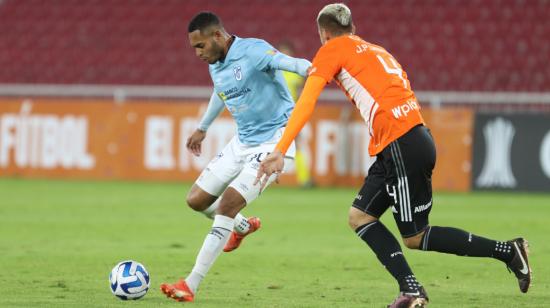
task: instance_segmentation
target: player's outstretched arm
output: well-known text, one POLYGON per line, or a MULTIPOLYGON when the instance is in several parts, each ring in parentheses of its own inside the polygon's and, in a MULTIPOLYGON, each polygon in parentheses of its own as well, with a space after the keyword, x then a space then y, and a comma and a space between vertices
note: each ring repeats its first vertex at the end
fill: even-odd
POLYGON ((294 58, 279 52, 274 57, 271 65, 274 69, 287 71, 296 73, 303 77, 307 76, 308 70, 311 66, 311 62, 305 59, 299 58, 294 58))
POLYGON ((202 118, 197 129, 188 139, 186 145, 189 151, 190 151, 196 156, 200 156, 201 152, 201 146, 202 142, 206 136, 206 132, 214 120, 220 115, 223 110, 225 106, 223 102, 216 93, 212 93, 207 109, 202 118))
POLYGON ((261 182, 262 188, 266 185, 267 181, 272 174, 278 174, 283 170, 284 164, 284 155, 293 141, 312 115, 318 98, 323 89, 326 84, 326 80, 318 76, 310 76, 306 81, 302 92, 290 117, 282 137, 276 146, 274 151, 267 156, 262 162, 258 170, 254 185, 261 182))

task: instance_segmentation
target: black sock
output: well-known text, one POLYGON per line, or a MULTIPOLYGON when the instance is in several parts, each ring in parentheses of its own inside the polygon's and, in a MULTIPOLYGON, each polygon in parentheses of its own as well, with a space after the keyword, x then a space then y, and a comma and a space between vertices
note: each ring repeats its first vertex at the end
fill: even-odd
POLYGON ((355 231, 360 238, 367 243, 374 252, 379 260, 397 281, 398 281, 401 291, 416 291, 420 286, 413 274, 403 254, 400 246, 396 239, 388 229, 379 221, 375 221, 358 227, 355 231))
POLYGON ((427 229, 422 239, 420 246, 422 250, 442 252, 461 256, 482 257, 491 257, 502 261, 506 263, 512 260, 513 254, 512 246, 507 242, 500 242, 481 237, 457 228, 432 226, 427 229))

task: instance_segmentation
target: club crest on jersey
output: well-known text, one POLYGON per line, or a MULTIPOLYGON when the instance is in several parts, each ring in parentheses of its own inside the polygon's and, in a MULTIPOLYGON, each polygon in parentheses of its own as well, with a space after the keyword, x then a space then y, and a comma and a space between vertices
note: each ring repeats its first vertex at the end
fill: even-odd
POLYGON ((234 75, 236 80, 238 81, 242 80, 242 71, 240 66, 235 66, 233 70, 234 70, 234 75))

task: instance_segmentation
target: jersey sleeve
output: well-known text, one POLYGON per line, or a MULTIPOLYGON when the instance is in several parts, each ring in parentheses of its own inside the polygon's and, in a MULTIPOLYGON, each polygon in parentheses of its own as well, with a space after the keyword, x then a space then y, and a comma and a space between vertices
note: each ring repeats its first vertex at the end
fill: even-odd
POLYGON ((212 123, 219 115, 224 109, 225 105, 219 96, 214 92, 211 96, 206 112, 203 115, 198 127, 199 130, 206 132, 212 123))
POLYGON ((341 70, 342 66, 340 53, 338 52, 337 45, 329 43, 320 48, 313 60, 312 67, 311 71, 309 75, 322 77, 327 83, 330 83, 336 74, 341 70))
POLYGON ((311 67, 311 63, 306 59, 294 58, 279 52, 275 55, 274 55, 272 60, 269 66, 274 69, 295 73, 303 77, 307 76, 307 70, 311 67))
POLYGON ((253 66, 257 69, 261 71, 265 71, 269 69, 270 65, 273 60, 275 55, 279 53, 275 48, 268 43, 259 39, 258 41, 251 43, 247 51, 248 56, 253 66))

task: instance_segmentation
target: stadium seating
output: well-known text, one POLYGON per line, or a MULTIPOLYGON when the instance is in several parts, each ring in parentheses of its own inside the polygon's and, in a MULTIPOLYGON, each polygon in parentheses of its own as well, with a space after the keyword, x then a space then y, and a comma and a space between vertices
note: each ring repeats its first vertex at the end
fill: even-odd
MULTIPOLYGON (((128 0, 124 1, 78 0, 43 1, 39 0, 0 0, 0 83, 178 85, 211 85, 205 64, 195 58, 187 40, 187 21, 200 10, 212 10, 221 17, 229 31, 243 37, 261 37, 274 44, 288 40, 293 42, 298 56, 312 58, 319 45, 315 22, 316 15, 326 1, 291 0, 251 1, 247 0, 219 1, 187 0, 128 0)), ((550 91, 550 68, 548 61, 550 46, 550 2, 542 0, 445 0, 407 1, 395 0, 375 1, 356 0, 347 2, 352 9, 359 34, 369 41, 384 46, 399 60, 409 74, 414 89, 426 90, 495 91, 550 91)))

